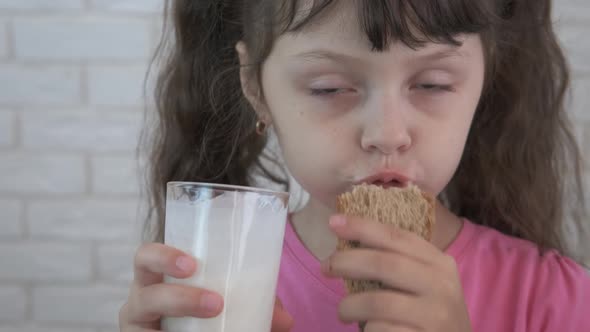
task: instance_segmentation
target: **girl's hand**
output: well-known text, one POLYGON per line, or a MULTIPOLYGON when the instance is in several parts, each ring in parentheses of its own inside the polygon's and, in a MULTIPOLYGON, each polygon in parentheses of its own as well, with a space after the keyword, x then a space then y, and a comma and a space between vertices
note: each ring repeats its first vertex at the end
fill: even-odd
MULTIPOLYGON (((163 276, 167 275, 177 278, 189 278, 197 269, 197 265, 194 259, 176 248, 157 243, 151 243, 140 246, 135 257, 134 268, 135 274, 128 299, 121 309, 119 316, 119 323, 120 331, 124 332, 147 331, 151 332, 160 331, 160 319, 164 316, 177 317, 190 316, 202 318, 209 318, 217 316, 223 309, 223 300, 220 295, 207 290, 183 285, 163 284, 163 276)), ((290 316, 286 313, 278 301, 276 302, 274 315, 272 332, 287 332, 292 324, 290 316)))
POLYGON ((271 332, 286 332, 290 331, 293 325, 293 319, 289 314, 283 307, 281 301, 277 297, 273 314, 271 332))
POLYGON ((431 244, 415 234, 376 222, 350 217, 334 216, 330 221, 330 227, 340 239, 360 241, 366 248, 337 251, 323 262, 322 269, 328 276, 362 280, 378 280, 391 289, 357 293, 348 295, 340 304, 339 311, 340 319, 346 322, 367 322, 364 332, 389 331, 467 332, 471 330, 468 312, 465 304, 456 264, 453 258, 445 254, 431 244))

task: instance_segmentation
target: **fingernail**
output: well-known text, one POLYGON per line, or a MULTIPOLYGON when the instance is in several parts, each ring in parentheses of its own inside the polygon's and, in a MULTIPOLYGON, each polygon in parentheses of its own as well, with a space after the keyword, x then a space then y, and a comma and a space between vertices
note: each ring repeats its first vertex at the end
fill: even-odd
POLYGON ((209 293, 205 293, 201 298, 201 302, 200 300, 201 307, 212 313, 216 313, 221 309, 222 305, 222 300, 218 295, 209 293))
POLYGON ((346 223, 346 218, 342 215, 337 215, 330 218, 329 224, 334 227, 340 227, 345 225, 346 223))
POLYGON ((192 271, 194 269, 195 265, 194 260, 187 256, 181 256, 176 259, 176 266, 183 271, 188 272, 192 271))

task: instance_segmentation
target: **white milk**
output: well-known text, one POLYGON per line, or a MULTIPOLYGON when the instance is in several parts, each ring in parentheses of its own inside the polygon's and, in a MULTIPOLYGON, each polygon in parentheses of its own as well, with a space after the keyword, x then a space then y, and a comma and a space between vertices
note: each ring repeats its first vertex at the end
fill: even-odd
POLYGON ((182 280, 166 277, 165 282, 185 284, 197 286, 217 292, 224 297, 224 309, 219 317, 207 319, 187 318, 165 318, 162 322, 163 330, 169 332, 240 332, 244 331, 263 332, 270 331, 277 279, 287 214, 287 208, 278 197, 264 196, 249 192, 228 192, 211 200, 192 202, 167 201, 165 243, 189 253, 198 259, 197 273, 191 278, 182 280))

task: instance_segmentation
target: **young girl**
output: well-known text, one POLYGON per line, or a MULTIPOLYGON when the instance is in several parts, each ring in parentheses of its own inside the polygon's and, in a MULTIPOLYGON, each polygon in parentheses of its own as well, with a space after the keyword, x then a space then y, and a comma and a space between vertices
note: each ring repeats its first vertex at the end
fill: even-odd
MULTIPOLYGON (((564 235, 565 224, 582 226, 581 160, 563 107, 569 74, 551 26, 550 0, 314 0, 175 0, 170 7, 175 32, 157 90, 158 120, 151 145, 151 186, 156 225, 152 240, 162 242, 165 183, 178 180, 253 186, 256 173, 285 186, 289 183, 276 172, 264 149, 271 130, 276 135, 287 170, 309 195, 308 203, 289 217, 278 284, 278 298, 272 331, 358 331, 357 322, 367 322, 365 331, 590 331, 590 278, 574 257, 564 235), (368 220, 338 216, 334 209, 336 196, 363 182, 403 186, 412 183, 438 197, 433 238, 430 243, 412 234, 368 220), (346 295, 342 278, 378 280, 391 289, 346 295), (367 248, 335 252, 338 238, 361 241, 367 248)), ((120 316, 121 331, 156 331, 162 316, 213 317, 221 312, 224 299, 208 290, 161 284, 163 274, 181 278, 198 272, 197 261, 173 248, 152 242, 139 248, 135 262, 135 280, 120 316)))

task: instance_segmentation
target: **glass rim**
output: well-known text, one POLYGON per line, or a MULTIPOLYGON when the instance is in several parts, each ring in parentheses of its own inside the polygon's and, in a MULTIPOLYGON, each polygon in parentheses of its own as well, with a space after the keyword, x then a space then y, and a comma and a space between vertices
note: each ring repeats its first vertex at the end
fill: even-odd
POLYGON ((261 194, 265 194, 283 196, 288 199, 290 195, 290 192, 280 191, 250 186, 246 186, 223 184, 209 183, 205 182, 183 181, 171 181, 167 183, 167 187, 175 187, 190 186, 190 187, 211 189, 215 190, 230 191, 249 192, 261 194))

